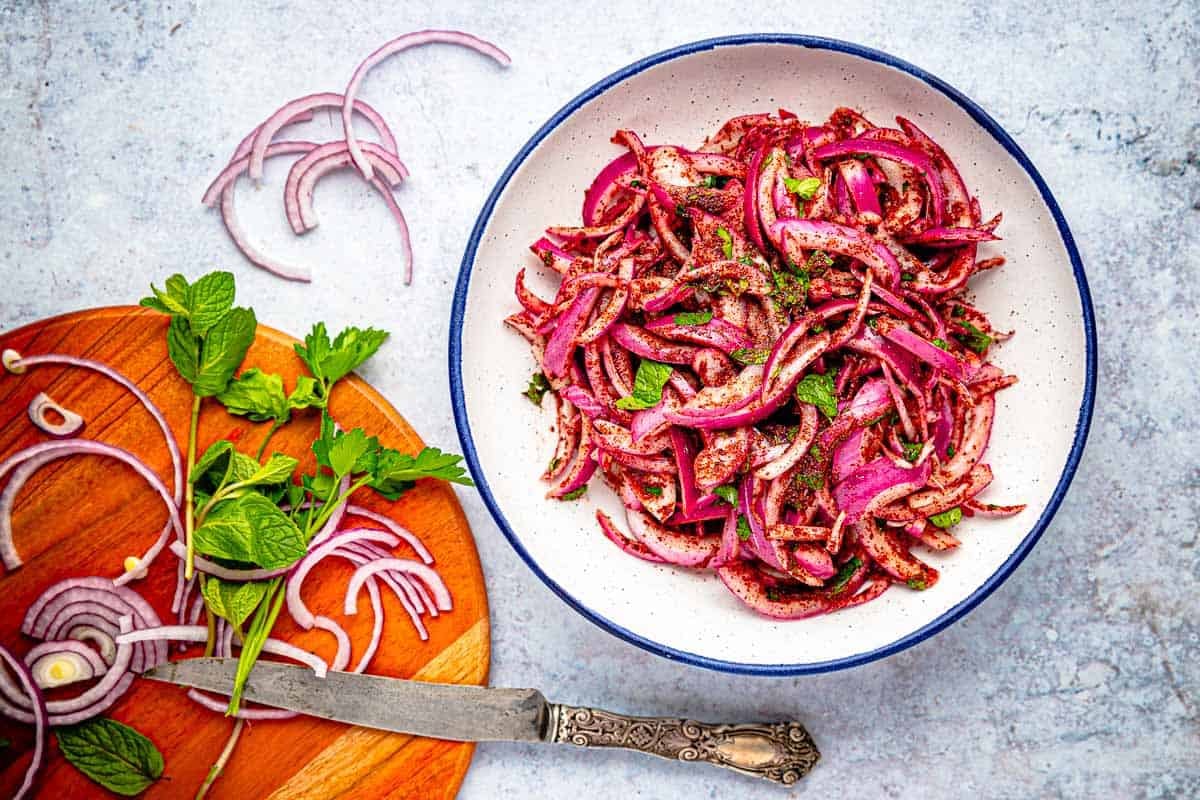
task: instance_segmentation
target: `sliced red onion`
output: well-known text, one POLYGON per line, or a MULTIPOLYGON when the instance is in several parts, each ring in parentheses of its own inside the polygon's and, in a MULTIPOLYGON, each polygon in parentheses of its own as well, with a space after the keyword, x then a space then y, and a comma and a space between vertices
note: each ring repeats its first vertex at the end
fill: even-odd
POLYGON ((30 403, 28 407, 28 414, 31 421, 44 432, 55 437, 71 437, 84 427, 84 419, 78 414, 57 403, 44 392, 39 392, 30 403), (58 422, 52 422, 46 412, 52 412, 63 418, 58 422))
POLYGON ((313 548, 298 562, 292 566, 286 584, 285 597, 289 612, 298 626, 306 630, 312 629, 316 617, 306 608, 301 596, 301 591, 305 578, 314 566, 341 546, 347 543, 365 541, 382 543, 392 548, 399 544, 399 538, 390 532, 363 528, 343 531, 332 535, 313 548))
POLYGON ((818 412, 815 406, 806 403, 800 405, 800 424, 795 437, 778 457, 755 470, 755 476, 761 480, 768 481, 778 478, 797 464, 809 450, 815 438, 819 421, 818 412))
POLYGON ((265 157, 272 140, 281 128, 296 121, 296 116, 324 108, 335 108, 344 109, 344 119, 348 120, 355 111, 368 120, 379 135, 383 148, 394 154, 398 153, 397 143, 386 121, 374 108, 362 101, 351 99, 348 104, 345 96, 335 93, 320 93, 309 95, 290 101, 275 112, 256 129, 248 153, 250 160, 249 170, 251 179, 257 182, 262 180, 265 157))
POLYGON ((659 524, 647 514, 627 508, 627 519, 634 537, 651 552, 668 563, 684 566, 696 567, 704 565, 715 556, 720 544, 720 537, 712 536, 699 536, 677 533, 659 524))
POLYGON ((287 280, 302 282, 311 282, 311 271, 306 267, 291 267, 263 253, 254 246, 238 222, 235 208, 233 187, 229 186, 221 195, 221 213, 222 221, 232 242, 248 261, 258 267, 287 280))
MULTIPOLYGON (((147 641, 176 641, 196 643, 206 643, 209 634, 206 626, 185 626, 173 625, 122 633, 117 639, 118 645, 147 641)), ((315 655, 303 649, 282 641, 268 638, 262 648, 264 652, 290 659, 309 667, 317 677, 322 678, 327 674, 328 666, 326 662, 315 655)))
POLYGON ((424 563, 432 564, 434 560, 424 543, 414 534, 390 518, 361 506, 349 503, 345 507, 345 514, 370 520, 383 526, 388 531, 403 540, 414 550, 424 563))
MULTIPOLYGON (((200 556, 194 556, 195 569, 210 576, 224 580, 240 582, 269 579, 286 573, 290 567, 274 569, 236 569, 225 567, 200 556)), ((186 553, 186 546, 179 541, 170 543, 169 548, 176 556, 183 558, 186 553)))
POLYGON ((74 640, 40 642, 26 654, 25 659, 40 688, 47 689, 91 680, 108 672, 108 666, 97 651, 82 642, 74 640), (55 676, 48 671, 57 660, 65 660, 70 662, 76 671, 73 675, 63 677, 55 676))
POLYGON ((878 525, 872 517, 866 516, 856 523, 856 533, 859 541, 873 560, 889 574, 901 581, 907 582, 916 589, 925 589, 933 586, 938 580, 938 571, 915 557, 899 542, 892 531, 878 525))
MULTIPOLYGON (((203 205, 214 208, 225 194, 234 187, 238 179, 251 168, 251 158, 248 154, 236 155, 230 163, 220 172, 207 189, 202 198, 203 205)), ((264 158, 298 154, 306 154, 319 147, 317 143, 300 140, 275 142, 263 151, 264 158)))
MULTIPOLYGON (((35 471, 47 463, 73 454, 91 454, 115 458, 132 467, 160 496, 167 507, 169 520, 156 541, 139 560, 142 570, 147 569, 166 544, 169 533, 173 530, 181 538, 183 530, 178 514, 176 502, 158 476, 139 459, 123 449, 91 440, 68 439, 34 445, 18 452, 0 464, 0 479, 15 467, 14 475, 0 495, 0 556, 8 570, 17 569, 22 563, 13 543, 11 515, 16 495, 35 471)), ((119 585, 135 578, 136 572, 127 572, 115 580, 119 585)))
POLYGON ((14 796, 14 800, 22 800, 29 795, 44 765, 48 732, 47 712, 42 696, 30 671, 26 665, 4 646, 0 644, 0 657, 16 675, 19 682, 27 694, 29 705, 33 710, 31 720, 35 727, 33 754, 21 785, 14 796))
POLYGON ((356 106, 356 96, 364 78, 373 67, 395 54, 411 48, 433 43, 442 43, 463 46, 490 57, 503 67, 511 63, 509 56, 493 44, 463 32, 439 30, 424 30, 403 35, 386 43, 372 53, 356 68, 344 93, 342 111, 342 118, 345 140, 356 164, 366 179, 372 178, 372 164, 364 155, 352 126, 352 114, 356 106))
POLYGON ((837 253, 861 261, 873 270, 881 283, 888 287, 895 287, 899 284, 901 270, 895 257, 885 246, 868 235, 854 228, 832 222, 806 219, 802 220, 781 220, 775 223, 769 232, 772 240, 781 251, 796 263, 803 264, 805 260, 802 250, 821 250, 837 253))
POLYGON ((598 523, 605 536, 622 550, 640 559, 654 563, 665 563, 665 559, 657 555, 639 541, 627 536, 618 529, 603 511, 597 509, 596 514, 598 523))
POLYGON ((857 470, 833 489, 833 496, 838 508, 846 513, 847 524, 853 524, 876 509, 881 508, 922 488, 928 483, 931 472, 929 460, 915 465, 906 464, 902 466, 889 458, 881 456, 857 470))
POLYGON ((386 571, 394 571, 410 574, 418 578, 432 592, 436 608, 442 611, 449 611, 453 608, 449 591, 436 571, 425 564, 407 559, 391 558, 384 558, 366 563, 356 570, 348 585, 343 612, 348 615, 357 614, 357 594, 366 580, 371 576, 386 571))

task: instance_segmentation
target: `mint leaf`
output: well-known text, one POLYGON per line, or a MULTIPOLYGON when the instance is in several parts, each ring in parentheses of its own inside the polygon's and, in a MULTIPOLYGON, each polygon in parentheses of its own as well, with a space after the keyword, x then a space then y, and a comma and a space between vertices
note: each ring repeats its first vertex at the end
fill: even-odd
POLYGON ((260 469, 260 464, 253 458, 248 455, 233 450, 230 455, 230 460, 222 484, 239 483, 249 482, 260 469))
POLYGON ((933 338, 932 342, 935 346, 943 350, 949 350, 948 344, 945 339, 939 338, 933 338))
POLYGON ((290 407, 288 399, 284 394, 282 378, 278 375, 265 373, 256 367, 245 371, 228 385, 225 390, 216 395, 216 399, 223 404, 228 412, 235 415, 246 416, 253 421, 260 422, 270 419, 286 422, 290 416, 290 407))
POLYGON ((730 485, 724 485, 713 488, 712 492, 719 498, 730 505, 737 505, 737 489, 730 485))
POLYGON ((188 283, 182 275, 176 274, 166 280, 166 291, 161 291, 152 284, 151 286, 152 296, 142 298, 139 304, 144 307, 148 307, 167 314, 187 316, 189 312, 188 283))
POLYGON ((195 463, 188 481, 194 484, 211 469, 217 467, 224 476, 227 463, 223 459, 233 451, 233 443, 227 440, 217 440, 210 445, 195 463))
POLYGON ((810 373, 803 378, 796 387, 795 393, 797 400, 814 405, 831 420, 837 416, 837 400, 833 372, 822 374, 810 373))
POLYGON ((929 522, 941 529, 947 529, 959 523, 962 519, 963 513, 960 507, 955 507, 946 511, 929 517, 929 522))
POLYGON ((843 590, 856 571, 861 568, 862 562, 860 558, 856 556, 850 559, 843 565, 832 579, 828 587, 834 595, 843 590))
POLYGON ((256 493, 247 493, 236 498, 218 503, 194 535, 196 551, 208 556, 253 564, 268 569, 290 566, 305 554, 307 544, 296 524, 270 500, 256 493))
POLYGON ((196 379, 192 381, 194 393, 201 397, 213 396, 224 391, 237 368, 243 360, 256 332, 256 319, 253 310, 238 307, 230 310, 209 329, 204 339, 196 379))
POLYGON ((371 472, 371 480, 366 484, 389 499, 394 499, 411 487, 413 482, 422 478, 435 478, 467 486, 474 486, 461 463, 462 456, 443 452, 437 448, 426 447, 414 457, 389 448, 381 448, 371 472))
POLYGON ((314 377, 328 386, 356 369, 378 350, 388 336, 387 332, 371 328, 362 329, 355 327, 345 328, 331 343, 324 323, 317 323, 305 340, 305 345, 295 345, 296 353, 306 364, 314 377))
POLYGON ((786 177, 783 179, 786 188, 788 192, 795 194, 803 200, 808 200, 812 198, 821 185, 820 179, 812 177, 797 179, 786 177))
POLYGON ((265 595, 268 587, 268 581, 226 581, 211 577, 204 577, 201 589, 207 605, 212 613, 240 627, 260 603, 265 595))
POLYGON ((915 463, 919 457, 924 447, 924 443, 915 443, 901 442, 901 446, 903 450, 903 456, 907 461, 915 463))
POLYGON ((732 259, 733 253, 733 244, 732 237, 728 230, 723 227, 717 227, 716 232, 722 243, 722 248, 725 259, 732 259))
POLYGON ((290 479, 299 463, 298 459, 279 453, 274 453, 265 464, 259 467, 250 477, 239 482, 248 485, 270 485, 282 483, 290 479))
POLYGON ((712 311, 703 311, 699 312, 679 312, 674 315, 673 320, 675 325, 692 326, 704 325, 712 320, 714 315, 712 311))
POLYGON ((645 493, 652 496, 657 497, 661 497, 663 494, 663 488, 658 486, 645 486, 643 488, 645 493))
POLYGON ((752 531, 746 518, 744 515, 739 515, 736 522, 736 530, 739 540, 744 541, 748 541, 752 535, 752 531))
POLYGON ((232 308, 235 294, 235 281, 232 273, 217 271, 203 276, 190 286, 187 293, 188 301, 188 315, 192 334, 203 338, 213 326, 232 308))
POLYGON ((168 327, 167 336, 168 354, 178 373, 190 384, 194 384, 199 374, 199 364, 200 342, 191 332, 185 317, 173 317, 168 327))
POLYGON ((662 401, 662 390, 672 373, 673 369, 670 365, 663 364, 647 359, 642 359, 637 370, 632 394, 617 400, 616 407, 623 410, 639 410, 653 407, 662 401))
POLYGON ((535 372, 531 377, 527 388, 522 394, 536 406, 540 406, 546 392, 551 388, 545 376, 542 372, 535 372))
POLYGON ((770 352, 767 348, 740 348, 733 351, 730 355, 734 360, 744 365, 758 365, 765 364, 770 352))
POLYGON ((98 717, 76 725, 57 728, 56 735, 61 752, 68 761, 91 780, 110 791, 125 796, 133 796, 140 793, 161 777, 164 765, 162 755, 148 738, 132 728, 110 719, 98 717))

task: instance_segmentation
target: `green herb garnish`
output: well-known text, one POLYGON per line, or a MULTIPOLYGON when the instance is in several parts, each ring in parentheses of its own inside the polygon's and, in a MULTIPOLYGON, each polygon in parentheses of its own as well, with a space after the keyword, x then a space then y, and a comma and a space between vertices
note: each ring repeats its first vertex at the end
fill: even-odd
POLYGON ((821 182, 819 178, 812 177, 797 179, 785 177, 784 182, 787 191, 796 195, 803 200, 810 200, 821 186, 821 182))
POLYGON ((703 180, 703 184, 706 188, 723 189, 729 179, 729 176, 706 175, 703 180))
POLYGON ((770 352, 767 348, 739 348, 730 353, 732 359, 744 365, 758 365, 765 364, 770 352))
POLYGON ((752 535, 752 531, 746 518, 744 515, 739 515, 736 522, 736 530, 739 540, 746 541, 750 539, 752 535))
POLYGON ((674 315, 673 321, 676 325, 691 326, 697 326, 706 324, 712 320, 714 315, 712 311, 701 311, 699 312, 679 312, 674 315))
POLYGON ((915 578, 911 578, 906 581, 906 585, 911 589, 918 591, 924 591, 927 587, 927 583, 923 579, 915 578))
POLYGON ((644 486, 644 492, 649 495, 656 497, 660 497, 663 495, 663 491, 662 487, 654 486, 644 486))
POLYGON ((801 473, 797 474, 796 479, 799 484, 804 486, 811 490, 815 491, 820 489, 824 483, 822 474, 817 471, 812 473, 801 473))
POLYGON ((929 521, 938 528, 947 529, 959 523, 962 519, 963 513, 960 507, 955 507, 941 513, 930 516, 929 521))
POLYGON ((737 501, 737 489, 730 485, 724 485, 714 488, 712 491, 718 498, 730 505, 736 505, 737 501))
POLYGON ((578 499, 584 495, 587 491, 588 487, 586 484, 566 494, 562 495, 559 499, 563 501, 573 501, 578 499))
POLYGON ((954 445, 951 443, 947 445, 946 450, 947 457, 953 457, 956 451, 954 445))
POLYGON ((57 728, 55 732, 59 748, 66 760, 94 782, 114 793, 125 796, 134 796, 142 792, 162 776, 164 765, 162 755, 149 739, 131 727, 107 718, 98 717, 75 725, 57 728))
POLYGON ((958 323, 966 329, 969 333, 955 337, 966 347, 979 354, 983 354, 994 340, 991 336, 983 332, 968 321, 963 320, 958 323))
POLYGON ((725 259, 729 260, 733 258, 733 242, 732 237, 729 231, 723 227, 717 227, 716 232, 722 243, 722 249, 725 259))
POLYGON ((778 602, 780 599, 780 595, 777 589, 771 587, 767 588, 765 593, 768 600, 774 602, 778 602))
POLYGON ((540 406, 545 394, 551 388, 544 374, 540 371, 532 374, 526 389, 522 394, 532 403, 537 406, 540 406))
POLYGON ((949 349, 947 341, 941 338, 934 338, 931 343, 940 349, 945 350, 949 349))
POLYGON ((916 277, 914 273, 908 272, 902 272, 901 279, 902 282, 911 282, 915 281, 916 277))
POLYGON ((813 404, 831 420, 837 416, 838 406, 833 372, 822 374, 810 373, 803 378, 796 387, 795 394, 798 401, 813 404))
POLYGON ((643 359, 639 364, 635 377, 635 381, 632 394, 621 398, 616 403, 616 407, 626 411, 639 410, 653 407, 662 401, 662 390, 671 375, 673 368, 669 365, 659 363, 648 359, 643 359))
POLYGON ((924 443, 915 443, 901 442, 904 457, 907 461, 915 463, 924 448, 924 443))
POLYGON ((836 594, 843 590, 856 571, 861 568, 862 562, 860 558, 856 556, 850 559, 840 568, 835 576, 831 580, 829 587, 831 593, 836 594))

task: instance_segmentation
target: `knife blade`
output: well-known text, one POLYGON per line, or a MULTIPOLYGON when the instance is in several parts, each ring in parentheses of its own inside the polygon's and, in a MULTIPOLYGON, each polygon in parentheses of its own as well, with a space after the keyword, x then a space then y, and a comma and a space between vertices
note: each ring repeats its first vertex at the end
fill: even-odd
MULTIPOLYGON (((809 772, 820 757, 810 734, 797 722, 710 724, 687 719, 630 716, 593 708, 551 703, 536 689, 517 689, 434 683, 333 671, 321 678, 305 667, 273 662, 257 662, 244 687, 245 700, 341 722, 412 735, 459 741, 501 741, 563 743, 586 747, 624 748, 680 761, 707 763, 790 786, 809 772)), ((238 659, 196 658, 161 665, 142 674, 147 678, 228 695, 232 690, 238 659)))

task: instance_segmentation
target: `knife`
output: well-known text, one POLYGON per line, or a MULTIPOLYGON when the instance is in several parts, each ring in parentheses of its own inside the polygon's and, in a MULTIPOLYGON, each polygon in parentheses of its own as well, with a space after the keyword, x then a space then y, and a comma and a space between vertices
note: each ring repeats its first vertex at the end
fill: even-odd
MULTIPOLYGON (((789 786, 808 773, 819 759, 819 751, 806 729, 797 722, 710 724, 687 719, 628 716, 599 709, 549 703, 537 689, 513 689, 432 683, 333 671, 320 679, 308 668, 273 662, 257 662, 244 688, 244 699, 321 718, 388 731, 456 741, 515 741, 627 749, 675 760, 707 763, 789 786)), ((161 665, 144 673, 144 677, 228 695, 232 690, 238 659, 196 658, 161 665)))

